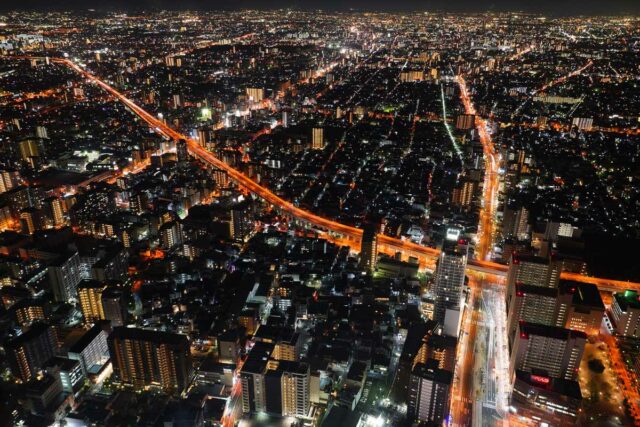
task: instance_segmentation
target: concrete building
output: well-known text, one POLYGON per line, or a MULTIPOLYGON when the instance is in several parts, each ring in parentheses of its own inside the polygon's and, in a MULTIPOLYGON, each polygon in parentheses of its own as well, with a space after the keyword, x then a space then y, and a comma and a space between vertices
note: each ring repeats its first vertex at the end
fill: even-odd
POLYGON ((514 341, 510 364, 510 377, 514 379, 516 370, 547 376, 551 378, 561 378, 567 380, 574 380, 577 376, 587 337, 585 333, 562 328, 520 322, 517 336, 514 341))

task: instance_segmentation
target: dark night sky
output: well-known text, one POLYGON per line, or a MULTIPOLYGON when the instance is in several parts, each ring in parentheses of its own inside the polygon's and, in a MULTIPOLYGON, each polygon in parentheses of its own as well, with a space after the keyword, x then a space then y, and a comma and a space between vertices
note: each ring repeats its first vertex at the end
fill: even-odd
POLYGON ((300 9, 346 10, 353 8, 371 10, 436 10, 476 12, 489 10, 500 11, 528 11, 556 15, 607 14, 640 14, 640 0, 341 0, 170 0, 0 0, 0 9, 6 10, 15 9, 83 9, 90 8, 127 10, 154 9, 214 9, 269 8, 294 7, 300 9))

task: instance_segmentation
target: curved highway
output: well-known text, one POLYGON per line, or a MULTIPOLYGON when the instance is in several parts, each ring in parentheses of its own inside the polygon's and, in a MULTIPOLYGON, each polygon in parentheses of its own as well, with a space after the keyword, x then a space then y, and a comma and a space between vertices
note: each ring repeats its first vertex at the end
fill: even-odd
MULTIPOLYGON (((174 130, 146 111, 107 83, 85 70, 69 59, 55 58, 52 62, 69 67, 116 98, 159 133, 169 138, 177 140, 182 139, 186 141, 190 153, 205 163, 224 171, 237 183, 287 214, 332 233, 344 236, 340 241, 356 250, 360 249, 362 230, 354 227, 339 223, 312 213, 298 207, 257 183, 236 169, 230 166, 205 149, 196 141, 174 130)), ((493 228, 493 216, 498 183, 497 164, 496 154, 486 128, 486 123, 484 119, 477 118, 477 124, 481 141, 487 155, 488 178, 485 182, 485 205, 481 214, 480 233, 479 242, 481 259, 469 260, 467 267, 475 273, 505 276, 508 266, 484 260, 491 247, 493 228)), ((380 234, 378 239, 380 251, 391 255, 399 251, 407 257, 416 257, 422 266, 432 266, 440 251, 436 249, 380 234)), ((640 290, 640 283, 613 280, 591 277, 573 273, 562 273, 562 278, 587 283, 592 283, 607 291, 627 289, 640 290)), ((471 114, 475 114, 475 110, 470 100, 465 81, 458 76, 462 100, 466 111, 471 114)))

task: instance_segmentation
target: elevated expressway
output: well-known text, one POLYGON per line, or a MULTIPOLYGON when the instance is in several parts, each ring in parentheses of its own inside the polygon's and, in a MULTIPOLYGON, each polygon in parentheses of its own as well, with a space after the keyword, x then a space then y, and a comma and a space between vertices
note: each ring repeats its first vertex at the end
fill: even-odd
MULTIPOLYGON (((154 130, 167 138, 186 141, 190 154, 209 166, 222 170, 235 182, 272 205, 285 215, 310 225, 318 230, 322 236, 337 243, 348 246, 359 252, 361 243, 362 233, 361 229, 336 222, 300 208, 252 180, 241 172, 225 163, 203 147, 196 141, 171 128, 139 106, 107 83, 85 70, 69 59, 55 58, 50 61, 72 69, 116 98, 154 130)), ((404 259, 413 258, 417 259, 421 267, 433 269, 440 250, 381 234, 378 237, 378 251, 391 255, 401 253, 404 259)), ((563 273, 562 278, 598 285, 602 291, 613 291, 627 289, 640 290, 640 283, 620 281, 591 277, 573 273, 563 273)), ((476 275, 506 276, 507 266, 481 259, 471 259, 468 263, 468 273, 476 275)), ((490 215, 485 214, 484 235, 491 235, 490 215)), ((463 100, 468 111, 473 112, 465 87, 463 91, 463 100)), ((495 210, 494 206, 486 206, 487 213, 495 210)), ((495 194, 492 190, 489 197, 495 201, 495 194)), ((482 129, 486 123, 478 123, 482 129)), ((495 174, 491 173, 491 180, 495 179, 495 174)), ((490 167, 495 167, 493 162, 489 162, 490 167)), ((484 241, 486 250, 487 237, 484 241)), ((458 81, 463 85, 464 81, 458 81)))

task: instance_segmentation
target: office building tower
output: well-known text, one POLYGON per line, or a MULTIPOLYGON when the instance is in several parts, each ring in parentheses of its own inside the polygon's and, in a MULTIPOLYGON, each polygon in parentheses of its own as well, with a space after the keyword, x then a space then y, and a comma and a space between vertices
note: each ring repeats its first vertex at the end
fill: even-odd
POLYGON ((509 345, 511 347, 518 332, 518 326, 521 321, 543 325, 550 326, 564 327, 564 314, 559 320, 558 305, 558 289, 536 286, 520 284, 515 284, 516 288, 507 314, 507 329, 509 345))
POLYGON ((79 361, 82 370, 85 376, 98 373, 109 358, 109 351, 107 343, 107 333, 100 324, 96 324, 85 332, 80 339, 73 344, 68 350, 68 358, 79 361))
POLYGON ((627 337, 640 338, 640 296, 637 291, 629 290, 613 294, 611 307, 612 321, 617 334, 627 337))
POLYGON ((360 260, 360 267, 364 270, 372 272, 375 270, 377 262, 378 252, 378 227, 374 224, 369 223, 364 226, 361 243, 360 260))
POLYGON ((325 144, 324 139, 324 132, 323 128, 313 128, 312 131, 312 149, 317 150, 325 149, 324 148, 325 144))
POLYGON ((511 354, 510 375, 513 380, 516 371, 518 370, 554 378, 562 378, 568 380, 574 380, 577 376, 587 337, 585 333, 562 328, 541 325, 524 322, 520 322, 518 332, 514 342, 511 354))
POLYGON ((442 425, 447 418, 449 413, 451 386, 453 374, 449 371, 438 368, 438 362, 434 360, 430 360, 425 364, 419 363, 413 368, 410 379, 408 406, 408 416, 420 423, 424 423, 430 425, 442 425))
POLYGON ((254 221, 252 219, 251 205, 249 201, 244 201, 234 205, 231 209, 230 218, 231 223, 230 224, 231 238, 239 242, 245 241, 253 231, 255 227, 254 221))
POLYGON ((282 112, 282 120, 281 118, 283 128, 288 128, 289 124, 289 112, 285 110, 283 111, 282 112))
POLYGON ((537 286, 551 288, 557 288, 559 281, 560 271, 558 263, 552 259, 523 254, 515 253, 511 256, 509 268, 507 275, 507 313, 515 291, 515 283, 524 285, 537 286))
POLYGON ((433 287, 433 293, 435 297, 434 312, 434 320, 440 324, 445 335, 457 337, 460 329, 463 305, 463 295, 468 248, 467 242, 459 238, 460 234, 459 230, 449 229, 447 233, 442 250, 437 262, 433 287))
POLYGON ((157 386, 170 393, 180 393, 187 387, 190 381, 192 368, 189 339, 184 335, 136 328, 116 327, 108 337, 109 352, 112 360, 115 377, 123 384, 139 389, 148 386, 157 386))
POLYGON ((107 286, 99 281, 91 280, 82 280, 78 286, 78 299, 80 303, 80 307, 86 323, 93 323, 100 320, 104 320, 105 316, 102 304, 102 294, 107 286))
POLYGON ((5 349, 13 375, 19 378, 24 382, 28 381, 36 375, 39 370, 43 367, 45 362, 55 355, 58 348, 58 341, 55 329, 51 326, 45 323, 34 323, 27 331, 9 341, 5 345, 5 349))
POLYGON ((128 316, 126 295, 124 290, 114 286, 109 286, 101 293, 101 302, 104 315, 104 319, 109 321, 112 327, 119 326, 124 326, 127 322, 128 316))
POLYGON ((49 283, 53 292, 55 300, 59 302, 66 302, 77 299, 77 287, 81 280, 80 269, 80 260, 78 252, 68 252, 61 255, 48 265, 48 275, 49 283))

